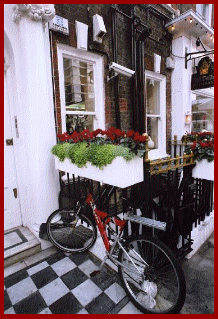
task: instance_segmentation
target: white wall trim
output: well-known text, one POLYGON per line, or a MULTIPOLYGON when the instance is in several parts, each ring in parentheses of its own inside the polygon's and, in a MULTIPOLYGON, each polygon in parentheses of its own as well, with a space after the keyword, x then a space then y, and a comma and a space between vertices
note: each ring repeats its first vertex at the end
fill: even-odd
POLYGON ((160 85, 160 119, 158 125, 158 145, 159 145, 158 149, 150 150, 147 156, 151 159, 161 158, 168 156, 166 153, 166 78, 164 75, 150 71, 146 70, 145 73, 145 78, 154 80, 159 81, 160 85))

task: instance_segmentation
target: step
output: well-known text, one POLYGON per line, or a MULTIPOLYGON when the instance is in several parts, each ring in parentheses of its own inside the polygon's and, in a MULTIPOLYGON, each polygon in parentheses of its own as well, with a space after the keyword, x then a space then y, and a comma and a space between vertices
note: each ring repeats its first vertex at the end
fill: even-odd
POLYGON ((14 228, 9 230, 4 233, 4 267, 7 267, 13 264, 23 260, 27 257, 33 255, 37 253, 41 250, 41 246, 40 242, 31 232, 27 227, 19 226, 21 227, 14 228))

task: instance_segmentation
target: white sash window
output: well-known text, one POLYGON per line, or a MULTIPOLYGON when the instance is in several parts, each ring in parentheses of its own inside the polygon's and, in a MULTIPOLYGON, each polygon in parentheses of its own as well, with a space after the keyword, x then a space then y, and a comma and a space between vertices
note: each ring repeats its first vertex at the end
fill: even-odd
POLYGON ((60 86, 61 109, 62 119, 62 132, 67 131, 71 133, 73 130, 78 129, 78 123, 84 123, 84 127, 89 129, 91 131, 98 128, 105 128, 103 92, 103 58, 100 56, 92 53, 77 49, 59 43, 58 48, 58 62, 60 86))

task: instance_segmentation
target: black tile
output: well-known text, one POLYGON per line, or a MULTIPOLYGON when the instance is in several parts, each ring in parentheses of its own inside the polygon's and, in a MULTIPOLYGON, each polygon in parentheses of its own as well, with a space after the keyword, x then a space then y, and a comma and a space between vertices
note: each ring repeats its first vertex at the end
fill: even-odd
POLYGON ((62 281, 64 282, 67 287, 71 290, 73 289, 82 283, 86 280, 88 279, 88 275, 87 277, 79 268, 74 268, 74 269, 67 273, 61 276, 62 281))
POLYGON ((47 306, 43 298, 39 292, 37 290, 36 292, 30 295, 26 298, 14 305, 13 307, 17 315, 18 314, 37 314, 47 307, 47 306))
POLYGON ((10 300, 10 299, 6 290, 4 290, 4 311, 10 308, 11 306, 12 308, 12 304, 10 300))
POLYGON ((16 272, 16 273, 5 278, 4 281, 5 287, 8 288, 14 285, 24 279, 28 277, 29 277, 29 276, 26 270, 21 270, 23 271, 16 272))
POLYGON ((43 287, 57 278, 58 278, 58 276, 54 270, 53 270, 50 266, 32 275, 31 277, 37 288, 39 289, 43 287))
POLYGON ((47 259, 46 261, 47 261, 49 265, 51 265, 57 262, 66 257, 66 255, 61 251, 57 252, 56 254, 54 254, 47 259))
POLYGON ((84 252, 80 253, 75 253, 70 255, 69 258, 78 266, 82 264, 84 262, 89 259, 88 253, 87 252, 84 252))
POLYGON ((104 293, 103 293, 91 301, 85 308, 88 312, 90 314, 107 314, 115 307, 115 303, 104 293))
POLYGON ((75 314, 80 311, 83 307, 79 302, 73 295, 70 291, 69 293, 59 299, 51 305, 50 304, 49 308, 53 314, 75 314))
POLYGON ((91 278, 91 279, 101 290, 105 290, 115 282, 118 282, 118 276, 117 274, 113 274, 107 271, 103 270, 101 273, 96 276, 91 278))

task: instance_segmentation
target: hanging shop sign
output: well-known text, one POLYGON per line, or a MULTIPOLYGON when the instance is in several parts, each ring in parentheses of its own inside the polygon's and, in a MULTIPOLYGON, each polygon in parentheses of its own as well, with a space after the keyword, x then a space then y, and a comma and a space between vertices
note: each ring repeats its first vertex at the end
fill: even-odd
POLYGON ((191 90, 203 89, 205 88, 214 87, 214 62, 208 57, 203 57, 199 62, 197 68, 196 66, 197 71, 198 72, 192 75, 191 84, 191 90))

